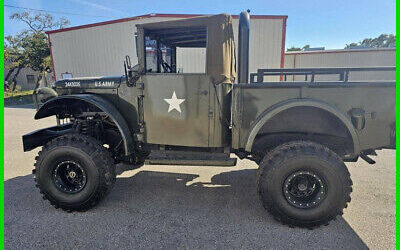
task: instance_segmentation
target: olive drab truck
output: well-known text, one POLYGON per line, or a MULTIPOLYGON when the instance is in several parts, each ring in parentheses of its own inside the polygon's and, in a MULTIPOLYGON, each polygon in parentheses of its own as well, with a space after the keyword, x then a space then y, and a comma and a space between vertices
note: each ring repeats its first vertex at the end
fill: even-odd
POLYGON ((312 227, 327 223, 342 213, 350 200, 352 182, 344 162, 362 159, 374 164, 373 156, 378 149, 395 148, 395 81, 351 81, 351 72, 376 71, 394 71, 395 67, 350 68, 259 69, 249 74, 249 54, 250 18, 248 12, 242 12, 239 19, 238 48, 236 54, 231 15, 224 14, 137 25, 136 42, 138 64, 133 66, 128 55, 124 60, 125 74, 121 76, 78 78, 58 80, 52 88, 40 88, 35 91, 34 98, 37 108, 35 119, 56 116, 56 126, 38 130, 23 136, 24 152, 42 146, 36 160, 33 172, 36 184, 43 196, 54 206, 69 211, 89 209, 98 203, 112 188, 116 179, 115 165, 121 163, 136 167, 146 164, 214 166, 234 166, 238 159, 250 159, 259 165, 256 188, 263 206, 279 221, 293 226, 312 227), (182 73, 177 68, 177 51, 181 48, 206 48, 205 73, 182 73), (330 81, 317 80, 322 75, 332 75, 338 77, 330 81), (303 80, 285 81, 287 76, 300 76, 303 80))

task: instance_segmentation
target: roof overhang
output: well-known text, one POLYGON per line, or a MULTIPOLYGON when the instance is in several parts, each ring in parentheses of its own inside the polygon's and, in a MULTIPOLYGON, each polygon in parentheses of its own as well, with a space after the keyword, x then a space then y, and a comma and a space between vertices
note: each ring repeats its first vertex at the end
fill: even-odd
POLYGON ((286 50, 285 55, 295 55, 314 54, 320 54, 339 53, 350 53, 367 52, 371 52, 390 51, 396 51, 396 50, 395 46, 394 48, 380 47, 381 48, 377 48, 357 49, 331 49, 327 50, 307 51, 287 51, 286 50))
MULTIPOLYGON (((125 18, 112 20, 101 22, 83 25, 65 28, 48 31, 47 30, 46 34, 50 34, 63 32, 82 29, 94 27, 98 26, 102 26, 112 24, 126 22, 143 19, 159 17, 164 18, 187 18, 207 16, 209 15, 204 14, 168 14, 152 13, 154 14, 149 14, 132 17, 125 18)), ((251 19, 285 19, 285 20, 289 17, 286 15, 251 15, 251 19)), ((239 15, 232 15, 233 20, 234 19, 238 19, 239 15)))

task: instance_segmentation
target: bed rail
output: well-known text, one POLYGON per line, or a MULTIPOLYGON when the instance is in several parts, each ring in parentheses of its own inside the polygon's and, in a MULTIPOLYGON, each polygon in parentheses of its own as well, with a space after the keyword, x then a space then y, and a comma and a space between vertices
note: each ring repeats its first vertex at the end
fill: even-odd
POLYGON ((287 81, 287 76, 293 76, 304 75, 304 81, 313 82, 315 81, 315 76, 322 75, 338 75, 338 81, 344 82, 348 82, 350 72, 359 72, 390 71, 396 71, 396 67, 392 66, 385 66, 381 67, 344 67, 322 68, 290 68, 268 69, 258 69, 256 73, 250 73, 250 83, 260 83, 264 82, 264 76, 280 76, 280 81, 287 81))

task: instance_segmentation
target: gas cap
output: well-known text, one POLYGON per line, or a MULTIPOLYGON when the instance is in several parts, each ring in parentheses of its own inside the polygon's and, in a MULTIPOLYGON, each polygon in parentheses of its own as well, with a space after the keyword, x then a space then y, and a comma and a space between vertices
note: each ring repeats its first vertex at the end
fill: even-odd
POLYGON ((350 110, 351 120, 354 126, 357 130, 362 130, 365 126, 365 112, 363 109, 357 108, 353 108, 355 109, 350 110))

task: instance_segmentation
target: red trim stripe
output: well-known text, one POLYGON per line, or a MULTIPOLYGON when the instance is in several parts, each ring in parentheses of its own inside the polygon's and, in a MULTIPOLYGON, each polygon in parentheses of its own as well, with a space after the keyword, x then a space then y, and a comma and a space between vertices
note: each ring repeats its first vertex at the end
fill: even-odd
MULTIPOLYGON (((74 30, 87 28, 106 25, 111 24, 124 22, 141 19, 156 17, 160 17, 181 18, 188 18, 193 17, 206 16, 203 14, 160 14, 156 13, 158 14, 149 14, 133 17, 119 19, 101 22, 90 24, 83 25, 60 29, 45 32, 47 33, 45 34, 50 34, 64 32, 74 30)), ((283 15, 251 15, 251 19, 282 19, 286 20, 287 16, 283 15)), ((240 16, 236 15, 231 16, 236 19, 240 16)))
MULTIPOLYGON (((282 33, 281 50, 281 61, 280 68, 284 68, 285 52, 286 35, 287 17, 283 19, 282 29, 282 33)), ((280 79, 280 81, 283 81, 283 77, 281 74, 280 79)))
POLYGON ((48 37, 48 43, 50 52, 51 62, 52 60, 52 65, 53 77, 56 82, 56 75, 55 71, 54 62, 53 56, 51 42, 49 33, 48 35, 47 33, 48 37))
POLYGON ((357 52, 367 52, 386 51, 396 51, 396 48, 379 48, 374 49, 346 49, 330 50, 326 50, 310 51, 292 52, 286 52, 285 55, 295 55, 310 54, 314 54, 333 53, 345 53, 352 52, 350 53, 357 52))

